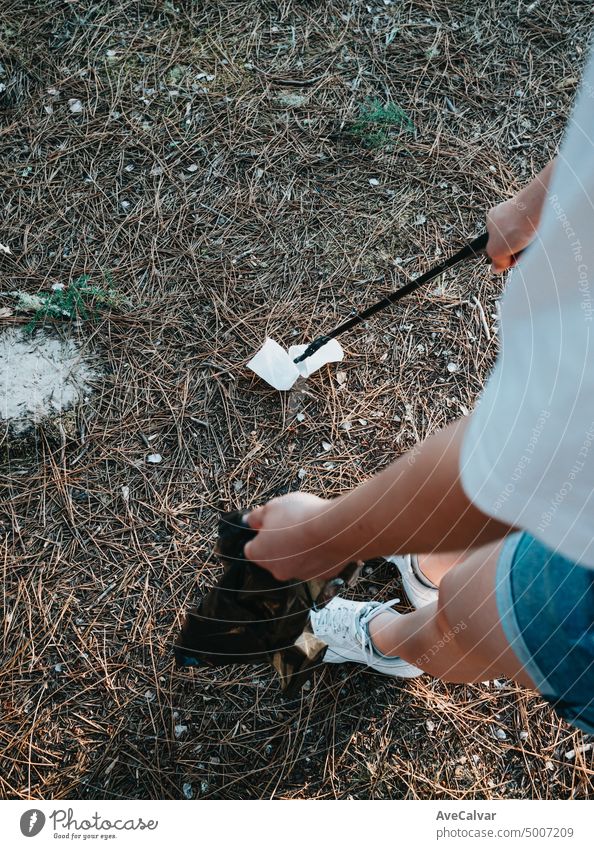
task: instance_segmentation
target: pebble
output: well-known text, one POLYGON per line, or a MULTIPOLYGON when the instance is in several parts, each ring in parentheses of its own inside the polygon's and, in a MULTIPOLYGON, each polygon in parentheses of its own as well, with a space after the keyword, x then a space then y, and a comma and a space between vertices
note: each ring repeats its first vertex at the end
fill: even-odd
POLYGON ((191 784, 189 783, 184 783, 182 787, 182 791, 185 799, 190 800, 193 798, 193 789, 191 784))
POLYGON ((188 729, 189 728, 185 725, 181 724, 177 724, 174 729, 175 737, 179 737, 185 733, 188 729))
POLYGON ((375 178, 372 178, 368 180, 370 186, 375 187, 379 186, 380 185, 380 181, 379 180, 375 178))
POLYGON ((435 730, 435 723, 431 720, 427 720, 425 724, 425 726, 428 732, 431 733, 435 730))
POLYGON ((297 475, 300 480, 303 480, 307 474, 305 469, 304 468, 300 468, 298 471, 297 475))
POLYGON ((71 114, 79 114, 84 111, 84 107, 81 101, 77 99, 68 99, 68 103, 71 114))
POLYGON ((158 464, 162 462, 162 457, 160 454, 156 453, 155 454, 151 454, 147 456, 147 462, 151 464, 158 464))
POLYGON ((453 373, 457 372, 459 367, 457 363, 453 362, 448 362, 447 367, 448 372, 453 373))
POLYGON ((322 444, 322 450, 326 452, 331 450, 332 448, 332 444, 326 441, 323 441, 322 444))
POLYGON ((594 748, 594 743, 587 743, 566 752, 564 757, 568 760, 573 760, 577 754, 584 754, 590 751, 594 748))

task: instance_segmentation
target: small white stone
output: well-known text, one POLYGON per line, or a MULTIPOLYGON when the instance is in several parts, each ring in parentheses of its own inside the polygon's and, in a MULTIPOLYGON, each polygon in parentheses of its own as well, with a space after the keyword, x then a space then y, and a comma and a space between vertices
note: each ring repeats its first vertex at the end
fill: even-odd
POLYGON ((529 732, 525 730, 522 730, 519 734, 519 739, 522 740, 527 740, 529 736, 529 732))
POLYGON ((431 720, 427 720, 425 724, 425 726, 428 732, 431 733, 435 730, 435 723, 431 720))
POLYGON ((127 210, 130 208, 130 202, 126 200, 122 200, 120 206, 121 204, 122 209, 126 211, 127 210))
POLYGON ((303 480, 305 477, 307 473, 305 469, 304 468, 300 468, 298 471, 297 475, 300 480, 303 480))
POLYGON ((162 462, 162 457, 159 453, 155 453, 147 456, 147 462, 151 464, 158 464, 162 462))
POLYGON ((296 414, 296 420, 300 422, 303 422, 305 419, 305 414, 304 414, 300 412, 296 414))
POLYGON ((193 163, 187 167, 187 171, 191 173, 193 173, 197 171, 199 167, 198 165, 193 163))
POLYGON ((182 787, 182 791, 185 799, 190 800, 193 798, 193 789, 191 784, 189 783, 184 783, 182 787))
POLYGON ((59 663, 54 666, 54 670, 58 673, 60 673, 63 671, 63 667, 62 664, 59 663))
POLYGON ((322 450, 326 452, 332 449, 332 444, 326 441, 323 441, 322 444, 322 450))
POLYGON ((129 486, 125 485, 121 487, 121 494, 123 499, 125 503, 128 503, 130 494, 130 490, 129 486))
POLYGON ((346 383, 347 379, 347 373, 343 371, 337 371, 336 374, 336 378, 339 385, 343 385, 346 383))
POLYGON ((503 729, 499 727, 495 727, 493 730, 495 736, 498 740, 503 741, 507 739, 507 734, 504 729, 503 729))
POLYGON ((375 178, 372 178, 368 180, 370 186, 375 187, 379 186, 380 185, 380 181, 379 180, 375 178))
POLYGON ((178 737, 182 736, 188 729, 189 728, 185 725, 181 724, 176 724, 174 730, 175 736, 178 737))
POLYGON ((74 98, 68 100, 69 109, 72 114, 79 114, 84 111, 84 107, 81 101, 74 98))
POLYGON ((358 420, 359 424, 363 425, 361 426, 366 426, 368 423, 369 422, 365 419, 361 418, 359 419, 358 420))
POLYGON ((447 367, 448 372, 453 373, 457 372, 459 367, 457 363, 453 362, 448 362, 447 367))

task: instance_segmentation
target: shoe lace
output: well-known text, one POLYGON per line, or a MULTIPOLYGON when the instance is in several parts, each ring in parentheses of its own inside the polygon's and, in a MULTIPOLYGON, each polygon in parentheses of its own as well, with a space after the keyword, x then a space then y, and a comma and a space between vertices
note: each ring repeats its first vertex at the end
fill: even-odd
POLYGON ((392 608, 400 600, 396 598, 384 603, 372 606, 358 617, 354 619, 351 611, 344 607, 338 607, 334 608, 330 605, 323 609, 319 614, 320 625, 329 632, 342 636, 352 636, 360 645, 366 661, 369 665, 372 661, 374 656, 374 647, 368 631, 369 622, 379 614, 385 610, 392 608))

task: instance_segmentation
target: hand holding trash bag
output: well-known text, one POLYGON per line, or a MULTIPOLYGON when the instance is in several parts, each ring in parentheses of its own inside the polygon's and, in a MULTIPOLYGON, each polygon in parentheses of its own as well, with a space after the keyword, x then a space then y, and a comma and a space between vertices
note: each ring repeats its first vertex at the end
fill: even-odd
POLYGON ((331 501, 306 493, 289 493, 253 510, 247 517, 247 524, 259 533, 245 547, 246 558, 264 567, 278 579, 284 581, 296 578, 303 580, 332 577, 340 572, 342 568, 351 558, 340 550, 326 534, 324 517, 332 505, 331 501))
MULTIPOLYGON (((315 636, 311 627, 311 613, 321 609, 339 592, 356 580, 360 566, 355 563, 347 564, 336 578, 322 577, 299 581, 279 581, 268 571, 249 561, 245 550, 257 532, 246 524, 247 510, 222 515, 219 524, 219 535, 215 551, 223 565, 223 573, 211 589, 203 588, 203 596, 195 608, 188 611, 174 649, 178 666, 225 666, 231 664, 270 663, 280 677, 282 689, 287 696, 295 695, 321 661, 327 645, 315 636)), ((303 496, 296 501, 305 503, 310 510, 321 499, 303 496)))

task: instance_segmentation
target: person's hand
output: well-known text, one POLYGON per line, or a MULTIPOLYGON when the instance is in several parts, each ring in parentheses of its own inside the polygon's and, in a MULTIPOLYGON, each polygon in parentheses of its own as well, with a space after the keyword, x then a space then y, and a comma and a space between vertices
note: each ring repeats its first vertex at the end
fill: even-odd
POLYGON ((497 205, 490 210, 487 216, 487 228, 489 235, 486 251, 492 262, 492 270, 498 274, 515 265, 517 255, 533 240, 540 212, 540 208, 536 217, 532 217, 519 198, 514 198, 497 205))
POLYGON ((513 198, 492 208, 487 215, 487 228, 489 235, 486 251, 492 261, 493 271, 499 273, 514 265, 518 255, 533 239, 540 219, 548 188, 555 166, 555 160, 551 160, 536 177, 513 198))
POLYGON ((247 517, 248 524, 258 532, 257 536, 245 545, 244 553, 246 558, 269 570, 279 580, 299 579, 304 580, 321 576, 330 577, 338 573, 349 558, 343 558, 330 538, 325 540, 323 515, 328 509, 331 502, 310 494, 302 493, 292 493, 275 499, 249 513, 247 517))

